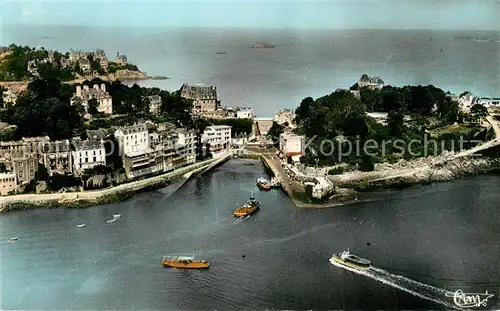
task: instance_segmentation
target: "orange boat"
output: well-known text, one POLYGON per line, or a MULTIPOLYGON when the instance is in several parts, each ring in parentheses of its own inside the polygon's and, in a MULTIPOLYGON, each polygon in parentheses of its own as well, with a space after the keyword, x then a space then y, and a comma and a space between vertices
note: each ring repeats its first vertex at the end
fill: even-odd
POLYGON ((254 199, 253 194, 248 201, 240 208, 236 209, 233 213, 235 217, 240 217, 249 215, 253 213, 259 209, 260 207, 260 202, 254 199))
POLYGON ((193 260, 194 256, 189 257, 185 256, 164 256, 162 263, 165 267, 169 267, 183 269, 204 269, 209 268, 209 262, 204 260, 199 261, 193 260))

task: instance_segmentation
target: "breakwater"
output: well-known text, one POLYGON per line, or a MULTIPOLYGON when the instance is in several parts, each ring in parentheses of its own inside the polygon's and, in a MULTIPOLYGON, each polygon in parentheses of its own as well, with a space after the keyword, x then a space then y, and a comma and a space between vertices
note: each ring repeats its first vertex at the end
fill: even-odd
POLYGON ((83 208, 98 205, 102 205, 114 203, 130 199, 137 193, 161 188, 176 180, 183 179, 187 180, 196 174, 210 169, 225 162, 230 158, 229 153, 218 157, 193 164, 168 173, 142 180, 134 181, 127 183, 104 189, 78 192, 70 192, 43 194, 23 194, 0 197, 0 212, 5 212, 15 210, 44 207, 49 208, 65 207, 72 208, 83 208))

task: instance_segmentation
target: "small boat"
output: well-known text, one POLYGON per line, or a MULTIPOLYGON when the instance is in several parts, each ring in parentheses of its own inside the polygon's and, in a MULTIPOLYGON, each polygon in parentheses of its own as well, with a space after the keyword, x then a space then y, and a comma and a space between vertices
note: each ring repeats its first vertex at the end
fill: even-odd
POLYGON ((18 237, 12 237, 8 239, 10 240, 8 241, 17 241, 18 239, 18 237))
POLYGON ((257 179, 257 185, 260 189, 265 190, 271 190, 272 188, 271 183, 266 179, 262 177, 257 179))
POLYGON ((162 262, 163 266, 168 267, 182 269, 204 269, 209 268, 209 262, 204 260, 194 260, 194 256, 164 256, 162 262))
POLYGON ((86 226, 86 224, 79 224, 75 226, 78 228, 82 228, 86 226))
POLYGON ((357 256, 350 253, 348 248, 347 250, 343 252, 340 254, 335 254, 330 258, 330 262, 333 264, 337 263, 346 266, 356 269, 360 270, 364 270, 368 269, 371 265, 371 261, 368 260, 357 256))
POLYGON ((259 209, 260 207, 260 202, 256 200, 255 199, 253 195, 251 195, 249 200, 241 207, 237 209, 233 213, 235 217, 240 217, 249 215, 253 213, 259 209))
POLYGON ((112 218, 114 219, 107 220, 106 223, 109 223, 107 224, 112 223, 113 223, 119 218, 112 218))
POLYGON ((117 218, 121 217, 121 214, 113 214, 113 218, 117 218))

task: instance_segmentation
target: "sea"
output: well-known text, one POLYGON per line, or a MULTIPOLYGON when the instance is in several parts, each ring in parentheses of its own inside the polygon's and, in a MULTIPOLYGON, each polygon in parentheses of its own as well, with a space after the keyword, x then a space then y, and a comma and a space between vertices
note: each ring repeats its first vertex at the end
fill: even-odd
POLYGON ((170 80, 142 81, 137 84, 144 86, 154 86, 173 91, 178 90, 183 83, 194 84, 200 83, 217 86, 218 94, 223 106, 232 107, 237 106, 252 107, 258 117, 271 117, 279 108, 296 108, 305 96, 315 98, 329 94, 337 89, 350 87, 365 73, 371 76, 379 76, 388 84, 397 86, 410 85, 432 85, 457 94, 467 90, 481 97, 500 97, 500 31, 368 30, 330 30, 207 28, 185 28, 53 26, 48 27, 3 25, 0 37, 0 45, 19 44, 66 51, 77 49, 91 51, 101 47, 112 61, 118 52, 126 54, 129 61, 150 75, 168 76, 170 80), (270 49, 255 49, 249 48, 259 40, 277 46, 270 49))
POLYGON ((499 203, 500 175, 490 175, 397 191, 384 190, 367 194, 372 202, 327 209, 297 208, 281 190, 259 191, 254 180, 268 173, 259 161, 233 159, 213 171, 190 180, 179 188, 174 184, 156 191, 140 194, 126 202, 83 209, 41 209, 11 212, 0 216, 1 310, 237 310, 241 309, 332 310, 451 310, 456 306, 449 294, 461 290, 465 293, 493 294, 486 302, 472 310, 498 310, 500 306, 500 270, 497 266, 500 258, 499 203), (193 255, 197 258, 207 260, 212 264, 208 270, 180 270, 161 267, 163 255, 193 255), (372 267, 365 272, 352 271, 330 264, 331 254, 346 250, 372 261, 372 267), (233 218, 232 211, 247 200, 252 192, 261 203, 261 210, 248 218, 233 218), (114 213, 123 215, 115 222, 108 224, 114 213), (8 242, 9 237, 18 237, 17 242, 8 242))

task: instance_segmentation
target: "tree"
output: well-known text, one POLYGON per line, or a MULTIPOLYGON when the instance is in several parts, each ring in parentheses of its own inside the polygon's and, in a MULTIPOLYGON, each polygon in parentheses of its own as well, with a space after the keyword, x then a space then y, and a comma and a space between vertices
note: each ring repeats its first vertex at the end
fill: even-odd
POLYGON ((93 98, 88 101, 88 108, 87 112, 94 117, 98 115, 99 113, 98 109, 99 105, 98 101, 94 98, 93 98))
POLYGON ((404 130, 404 115, 402 111, 400 110, 393 110, 388 113, 387 122, 389 128, 389 132, 392 136, 397 137, 402 137, 404 130))
POLYGON ((47 181, 49 178, 48 170, 47 169, 43 164, 39 163, 38 164, 38 170, 36 174, 36 179, 39 181, 47 181))
POLYGON ((480 104, 476 104, 471 107, 470 112, 471 118, 476 121, 481 120, 479 119, 484 118, 489 115, 487 108, 480 104))
POLYGON ((284 127, 276 122, 274 120, 273 123, 266 136, 269 139, 275 144, 273 145, 278 145, 280 136, 284 131, 284 127))
POLYGON ((314 99, 312 97, 308 97, 304 99, 300 103, 299 107, 296 108, 295 113, 296 117, 295 118, 295 123, 298 124, 303 120, 307 119, 309 115, 311 107, 314 103, 314 99))

